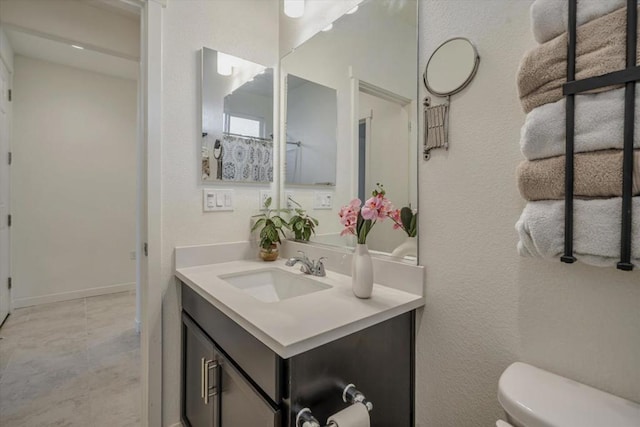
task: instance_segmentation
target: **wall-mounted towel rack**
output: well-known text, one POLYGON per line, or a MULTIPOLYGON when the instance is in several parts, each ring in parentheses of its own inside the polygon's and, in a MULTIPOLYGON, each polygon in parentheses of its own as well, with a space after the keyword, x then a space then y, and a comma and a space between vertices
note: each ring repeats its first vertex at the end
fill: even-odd
POLYGON ((632 209, 633 161, 635 98, 635 83, 640 80, 640 67, 636 66, 637 28, 637 0, 627 0, 626 43, 626 69, 603 75, 575 81, 576 67, 577 20, 577 0, 568 0, 568 16, 569 20, 567 54, 567 82, 563 86, 563 93, 566 98, 566 130, 565 219, 564 254, 560 261, 567 263, 574 263, 573 245, 574 153, 575 123, 575 95, 603 87, 624 84, 625 90, 623 165, 622 211, 620 260, 617 264, 618 269, 626 271, 634 270, 631 261, 632 227, 632 209))

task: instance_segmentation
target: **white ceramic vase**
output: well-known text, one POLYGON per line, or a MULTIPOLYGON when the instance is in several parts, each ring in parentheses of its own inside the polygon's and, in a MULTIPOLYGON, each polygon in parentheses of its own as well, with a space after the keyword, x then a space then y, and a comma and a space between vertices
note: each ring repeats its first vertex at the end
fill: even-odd
POLYGON ((394 249, 391 255, 393 257, 403 258, 406 256, 417 256, 417 241, 416 237, 408 237, 404 242, 394 249))
POLYGON ((366 244, 357 244, 352 259, 352 290, 356 297, 364 299, 370 298, 373 290, 373 266, 371 257, 366 244))

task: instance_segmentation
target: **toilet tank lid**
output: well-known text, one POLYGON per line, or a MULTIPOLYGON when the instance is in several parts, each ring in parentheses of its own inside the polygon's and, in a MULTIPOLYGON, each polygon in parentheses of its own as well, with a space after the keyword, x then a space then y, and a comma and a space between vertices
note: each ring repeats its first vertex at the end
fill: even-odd
POLYGON ((508 414, 516 421, 528 427, 600 427, 605 426, 628 427, 640 427, 640 404, 627 400, 521 362, 516 362, 509 366, 500 378, 498 396, 499 402, 508 414))

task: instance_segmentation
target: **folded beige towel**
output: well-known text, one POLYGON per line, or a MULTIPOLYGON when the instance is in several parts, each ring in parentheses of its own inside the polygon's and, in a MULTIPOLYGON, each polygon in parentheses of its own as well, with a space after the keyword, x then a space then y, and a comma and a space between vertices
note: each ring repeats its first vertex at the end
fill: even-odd
MULTIPOLYGON (((622 193, 622 184, 623 154, 622 150, 607 150, 603 151, 575 154, 574 169, 574 195, 578 198, 601 198, 620 197, 622 193)), ((517 173, 518 187, 523 198, 529 201, 564 199, 565 161, 565 155, 546 159, 533 161, 524 161, 518 166, 517 173)), ((633 196, 640 195, 640 150, 635 150, 634 157, 633 196)))
MULTIPOLYGON (((626 64, 626 7, 580 26, 577 30, 576 65, 576 81, 624 69, 626 64)), ((517 82, 520 98, 523 108, 526 113, 539 106, 558 101, 563 97, 562 86, 566 82, 567 64, 567 32, 527 52, 520 65, 517 78, 517 82)), ((613 89, 609 87, 595 90, 591 92, 600 92, 613 89)), ((640 63, 640 42, 638 48, 638 63, 640 63)))

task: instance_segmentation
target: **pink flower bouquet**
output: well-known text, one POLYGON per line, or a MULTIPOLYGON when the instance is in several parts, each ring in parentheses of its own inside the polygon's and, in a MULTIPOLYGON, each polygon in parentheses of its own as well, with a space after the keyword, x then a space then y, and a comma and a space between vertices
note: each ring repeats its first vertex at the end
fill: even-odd
POLYGON ((401 229, 410 237, 415 237, 417 233, 417 211, 413 210, 409 207, 404 207, 393 211, 388 215, 394 223, 393 229, 401 229))
POLYGON ((372 192, 372 197, 365 201, 364 205, 361 206, 361 200, 356 198, 351 201, 348 205, 342 207, 339 212, 340 222, 344 227, 341 236, 352 234, 356 236, 358 244, 365 244, 367 236, 377 221, 384 221, 394 210, 392 204, 385 196, 385 191, 382 185, 377 184, 377 189, 372 192))

